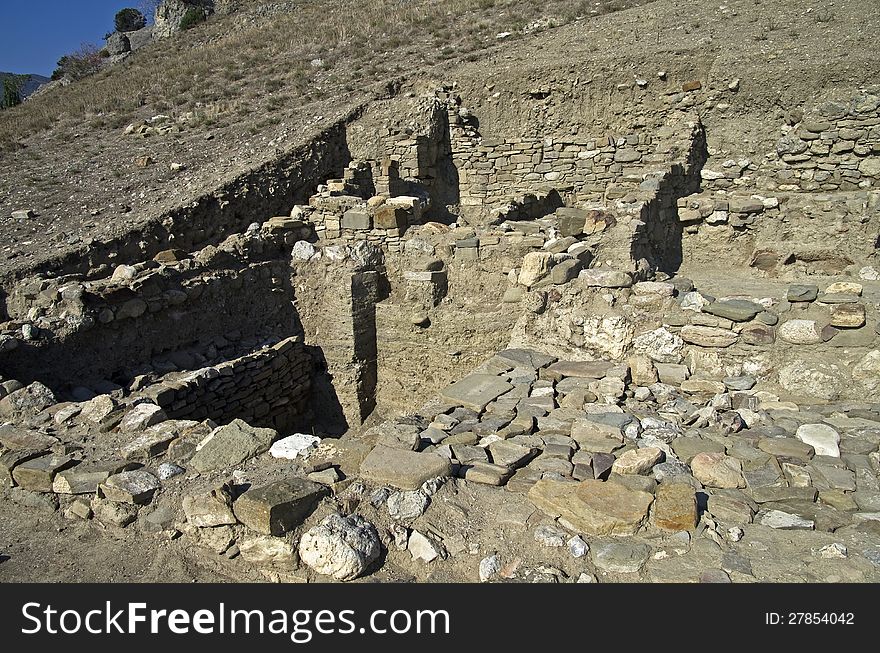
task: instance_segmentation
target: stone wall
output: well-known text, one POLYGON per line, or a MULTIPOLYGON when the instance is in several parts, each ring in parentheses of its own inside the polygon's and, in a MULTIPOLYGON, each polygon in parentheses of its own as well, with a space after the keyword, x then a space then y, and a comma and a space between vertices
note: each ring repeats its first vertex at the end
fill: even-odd
POLYGON ((268 347, 242 357, 196 371, 174 380, 167 380, 146 388, 142 393, 163 409, 171 419, 210 420, 222 424, 239 418, 253 425, 272 427, 280 431, 287 431, 298 421, 302 421, 308 408, 311 385, 312 359, 299 336, 293 336, 268 347))
POLYGON ((194 250, 209 244, 217 244, 230 234, 245 230, 249 224, 269 216, 287 215, 295 204, 304 202, 324 180, 339 176, 351 158, 346 142, 346 125, 360 114, 362 107, 358 107, 339 121, 312 136, 307 143, 276 159, 229 182, 212 192, 199 197, 192 202, 135 228, 116 238, 92 243, 63 257, 53 258, 35 267, 18 269, 14 277, 2 280, 8 291, 16 281, 36 273, 54 276, 77 274, 98 277, 110 274, 116 265, 146 260, 167 249, 194 250))

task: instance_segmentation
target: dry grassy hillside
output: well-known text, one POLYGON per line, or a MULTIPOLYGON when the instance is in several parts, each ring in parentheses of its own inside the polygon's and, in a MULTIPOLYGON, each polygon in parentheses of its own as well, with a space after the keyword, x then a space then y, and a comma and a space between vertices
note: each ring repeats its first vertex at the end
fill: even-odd
MULTIPOLYGON (((738 141, 764 139, 787 106, 834 85, 852 88, 877 81, 876 33, 879 21, 862 0, 839 0, 832 5, 816 0, 733 0, 723 3, 628 0, 550 0, 541 4, 517 0, 364 0, 249 2, 175 38, 154 44, 93 77, 40 96, 0 116, 0 270, 27 269, 50 256, 88 245, 94 239, 107 239, 195 199, 307 140, 317 129, 346 114, 352 107, 401 87, 403 93, 440 80, 458 79, 478 88, 491 80, 499 92, 515 96, 520 86, 547 74, 593 79, 594 101, 601 105, 603 88, 644 75, 655 81, 658 70, 669 70, 668 83, 717 76, 743 77, 742 90, 722 115, 717 109, 704 111, 704 121, 724 123, 724 134, 714 129, 710 147, 737 149, 738 141), (173 117, 179 130, 143 138, 123 133, 126 125, 162 114, 173 117), (30 208, 38 215, 22 222, 9 219, 11 211, 30 208)), ((564 101, 553 109, 560 115, 567 111, 564 101)), ((763 142, 744 148, 762 152, 763 142)))
POLYGON ((443 63, 479 60, 486 49, 511 47, 511 43, 548 32, 557 26, 644 4, 645 0, 551 1, 538 4, 520 0, 369 0, 353 4, 347 0, 279 2, 258 0, 166 41, 155 43, 120 64, 64 88, 57 88, 0 115, 0 214, 7 217, 0 227, 5 245, 0 246, 0 268, 21 267, 52 254, 110 236, 192 199, 299 142, 318 125, 325 124, 376 93, 382 94, 387 83, 443 63), (162 114, 186 120, 181 132, 140 139, 122 133, 126 125, 162 114), (12 211, 30 207, 39 215, 23 224, 8 220, 12 211), (136 162, 149 156, 153 163, 142 169, 136 162), (184 166, 183 171, 172 172, 172 163, 184 166))

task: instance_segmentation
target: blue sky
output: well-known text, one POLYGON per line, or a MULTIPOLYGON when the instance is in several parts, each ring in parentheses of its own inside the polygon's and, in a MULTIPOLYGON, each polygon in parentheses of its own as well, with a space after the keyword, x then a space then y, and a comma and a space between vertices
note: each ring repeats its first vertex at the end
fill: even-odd
POLYGON ((0 0, 0 71, 23 74, 34 73, 49 76, 55 68, 59 58, 78 49, 85 42, 101 45, 103 37, 106 33, 113 30, 114 16, 120 8, 138 6, 138 0, 0 0))

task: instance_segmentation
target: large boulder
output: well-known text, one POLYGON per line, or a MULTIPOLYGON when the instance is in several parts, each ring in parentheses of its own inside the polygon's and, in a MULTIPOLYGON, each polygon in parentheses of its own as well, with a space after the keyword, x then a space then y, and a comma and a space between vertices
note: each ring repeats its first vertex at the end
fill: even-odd
POLYGON ((344 516, 332 513, 317 526, 305 532, 300 541, 299 552, 302 562, 320 574, 331 576, 338 580, 351 580, 361 575, 381 555, 381 544, 375 528, 372 524, 359 515, 344 516))
POLYGON ((131 51, 131 44, 127 35, 120 32, 114 32, 107 38, 105 48, 111 57, 122 55, 131 51))
POLYGON ((20 415, 33 416, 57 402, 53 392, 46 386, 37 381, 25 387, 12 392, 0 401, 0 416, 8 417, 14 415, 20 415))

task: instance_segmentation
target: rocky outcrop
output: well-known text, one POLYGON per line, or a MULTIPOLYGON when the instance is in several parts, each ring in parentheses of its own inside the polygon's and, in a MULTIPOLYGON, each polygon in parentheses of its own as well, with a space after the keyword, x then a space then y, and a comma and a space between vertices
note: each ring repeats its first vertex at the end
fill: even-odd
POLYGON ((180 31, 182 22, 188 11, 193 9, 202 11, 206 17, 214 13, 215 0, 165 0, 156 8, 153 37, 157 39, 167 38, 180 31))

